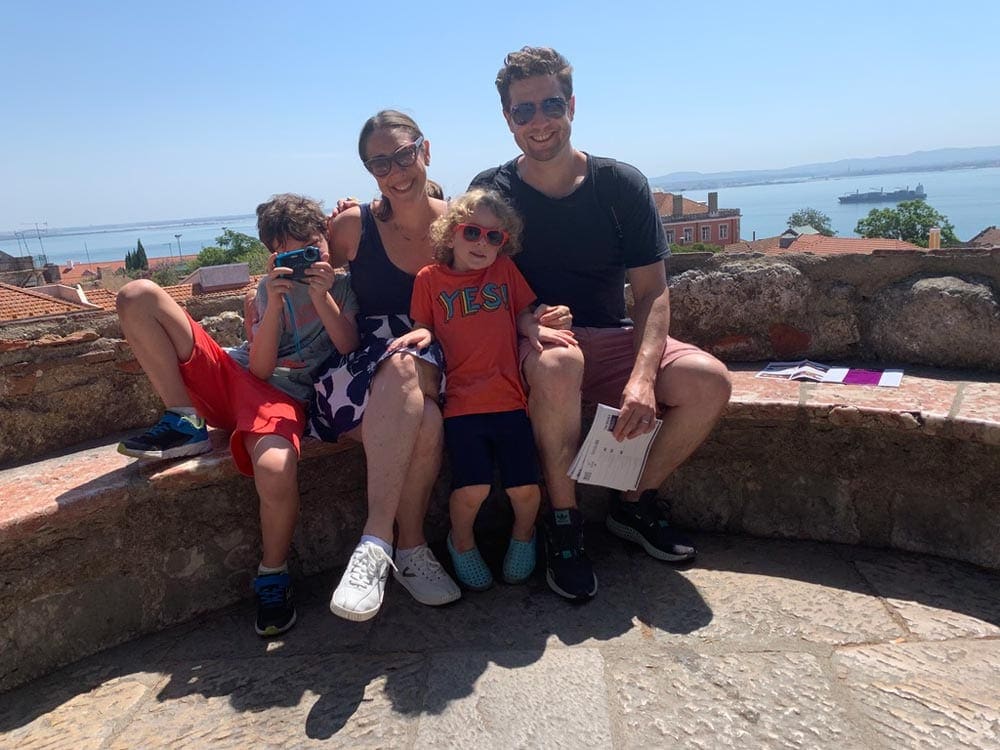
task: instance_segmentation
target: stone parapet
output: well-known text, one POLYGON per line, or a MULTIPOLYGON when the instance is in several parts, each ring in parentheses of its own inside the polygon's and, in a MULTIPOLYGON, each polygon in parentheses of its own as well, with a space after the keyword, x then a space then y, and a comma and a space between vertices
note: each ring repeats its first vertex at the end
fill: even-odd
MULTIPOLYGON (((1000 389, 1000 378, 927 370, 908 373, 898 389, 763 380, 754 377, 756 367, 734 371, 734 393, 727 413, 704 445, 662 488, 676 522, 690 528, 869 545, 930 553, 1000 570, 1000 389)), ((249 596, 251 575, 259 559, 257 500, 251 480, 236 473, 223 434, 213 431, 214 453, 176 462, 139 463, 118 455, 110 442, 0 473, 0 627, 0 642, 8 644, 0 658, 0 691, 66 662, 249 596)), ((290 560, 295 576, 328 570, 346 562, 366 517, 364 455, 355 443, 331 445, 306 440, 298 473, 303 505, 290 560)), ((447 529, 447 466, 435 489, 426 528, 430 541, 441 541, 447 529)), ((580 506, 589 520, 602 521, 611 491, 581 485, 580 506)), ((480 522, 499 526, 509 522, 507 502, 494 493, 480 522)))

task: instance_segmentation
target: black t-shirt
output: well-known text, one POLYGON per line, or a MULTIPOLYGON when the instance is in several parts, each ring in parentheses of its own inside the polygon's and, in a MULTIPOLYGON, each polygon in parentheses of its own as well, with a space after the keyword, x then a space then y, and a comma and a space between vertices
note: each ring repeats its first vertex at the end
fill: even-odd
POLYGON ((624 307, 625 270, 648 265, 669 256, 669 247, 646 179, 635 167, 615 160, 587 155, 588 172, 584 180, 572 194, 562 198, 550 198, 523 182, 517 172, 515 159, 497 168, 486 170, 475 177, 469 186, 493 189, 505 197, 521 215, 524 221, 523 250, 513 258, 542 303, 569 305, 576 326, 617 327, 630 324, 624 307))

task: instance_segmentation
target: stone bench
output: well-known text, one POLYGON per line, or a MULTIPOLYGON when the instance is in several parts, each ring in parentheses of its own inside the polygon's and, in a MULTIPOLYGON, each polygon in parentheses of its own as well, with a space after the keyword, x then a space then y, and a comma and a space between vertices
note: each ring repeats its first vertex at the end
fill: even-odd
MULTIPOLYGON (((941 555, 1000 570, 1000 376, 909 369, 899 389, 754 379, 758 366, 734 366, 734 392, 728 411, 709 439, 664 486, 676 523, 690 528, 881 546, 941 555)), ((0 471, 0 569, 3 573, 0 600, 0 690, 7 689, 72 660, 249 596, 251 575, 260 556, 257 500, 252 481, 235 472, 222 434, 213 431, 214 453, 175 462, 143 463, 118 455, 111 439, 27 465, 0 471)), ((364 452, 354 443, 331 445, 306 440, 299 470, 302 508, 290 562, 296 575, 316 574, 346 563, 366 517, 364 452)), ((447 527, 447 475, 437 485, 427 525, 430 539, 441 540, 447 527)), ((601 488, 581 487, 581 506, 590 520, 601 520, 611 493, 601 488)))

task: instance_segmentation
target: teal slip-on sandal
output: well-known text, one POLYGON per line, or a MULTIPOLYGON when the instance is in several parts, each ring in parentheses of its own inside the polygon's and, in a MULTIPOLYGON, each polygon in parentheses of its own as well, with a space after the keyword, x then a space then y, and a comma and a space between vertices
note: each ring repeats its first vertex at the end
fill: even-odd
POLYGON ((526 542, 511 538, 505 557, 503 565, 503 580, 509 584, 517 584, 522 583, 528 579, 533 571, 536 563, 536 535, 533 534, 532 538, 526 542))
POLYGON ((447 548, 452 560, 456 575, 460 583, 467 588, 476 591, 483 591, 493 586, 493 576, 481 555, 477 547, 461 553, 454 548, 449 534, 447 540, 447 548))

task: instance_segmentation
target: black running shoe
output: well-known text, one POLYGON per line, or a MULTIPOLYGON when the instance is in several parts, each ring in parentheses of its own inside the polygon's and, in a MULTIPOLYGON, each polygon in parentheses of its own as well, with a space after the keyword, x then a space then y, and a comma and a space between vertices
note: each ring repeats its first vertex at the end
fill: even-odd
POLYGON ((609 531, 620 538, 639 544, 650 555, 663 561, 680 562, 691 560, 697 555, 693 542, 670 526, 666 519, 667 506, 657 498, 657 490, 644 491, 637 502, 627 502, 620 500, 614 504, 606 519, 606 525, 609 531))
POLYGON ((295 624, 297 617, 293 601, 289 574, 285 572, 257 576, 254 581, 254 587, 258 603, 255 627, 256 634, 265 637, 272 637, 283 634, 295 624))
POLYGON ((197 455, 213 450, 207 431, 205 421, 197 416, 184 416, 171 411, 166 411, 159 422, 142 435, 122 442, 118 445, 118 452, 128 456, 149 459, 165 459, 197 455))
POLYGON ((546 578, 549 586, 555 593, 572 600, 587 600, 597 593, 597 581, 590 561, 585 552, 583 536, 583 517, 579 510, 573 509, 554 510, 547 514, 545 525, 546 578))

